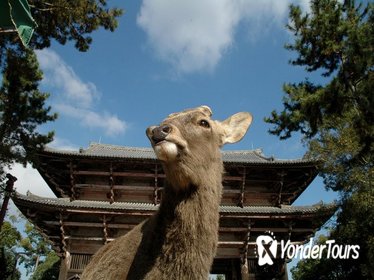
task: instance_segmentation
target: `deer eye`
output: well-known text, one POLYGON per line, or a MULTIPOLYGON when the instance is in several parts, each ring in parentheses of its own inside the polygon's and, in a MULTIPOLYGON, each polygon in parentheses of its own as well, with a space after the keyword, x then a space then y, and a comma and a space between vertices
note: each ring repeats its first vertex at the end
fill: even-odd
POLYGON ((210 125, 208 121, 204 120, 200 120, 199 123, 199 125, 206 128, 210 128, 210 125))

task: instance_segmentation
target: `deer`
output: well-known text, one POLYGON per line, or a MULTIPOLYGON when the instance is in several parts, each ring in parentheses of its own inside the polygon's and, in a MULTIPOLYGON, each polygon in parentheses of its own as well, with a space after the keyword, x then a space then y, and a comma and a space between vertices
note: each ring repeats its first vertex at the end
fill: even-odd
POLYGON ((160 205, 156 213, 124 235, 105 245, 94 255, 82 274, 81 280, 108 280, 129 279, 134 280, 145 279, 149 280, 208 279, 210 270, 215 256, 218 244, 219 212, 222 190, 223 163, 220 148, 227 143, 234 143, 240 141, 246 133, 252 121, 252 114, 245 112, 240 112, 231 116, 222 122, 211 119, 212 111, 207 105, 171 114, 157 126, 151 126, 147 128, 146 133, 157 158, 161 163, 166 176, 166 180, 160 205))

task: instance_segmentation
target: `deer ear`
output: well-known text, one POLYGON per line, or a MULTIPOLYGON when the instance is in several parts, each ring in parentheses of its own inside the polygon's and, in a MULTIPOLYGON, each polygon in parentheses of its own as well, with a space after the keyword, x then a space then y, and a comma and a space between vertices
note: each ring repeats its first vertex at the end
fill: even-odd
POLYGON ((234 143, 240 141, 246 133, 252 121, 252 116, 250 113, 244 112, 240 112, 236 114, 235 114, 227 119, 221 123, 221 125, 224 131, 224 134, 222 138, 222 144, 230 143, 234 143))

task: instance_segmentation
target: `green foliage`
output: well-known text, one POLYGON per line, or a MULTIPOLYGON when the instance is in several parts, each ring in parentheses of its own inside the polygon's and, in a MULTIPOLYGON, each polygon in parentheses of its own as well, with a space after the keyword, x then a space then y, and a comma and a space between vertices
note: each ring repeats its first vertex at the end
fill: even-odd
POLYGON ((0 233, 0 279, 13 280, 20 279, 20 272, 15 268, 16 260, 16 256, 13 250, 17 245, 21 239, 21 235, 15 227, 9 222, 5 221, 2 226, 0 233))
POLYGON ((374 82, 373 66, 374 57, 374 6, 371 2, 365 6, 355 6, 354 1, 346 1, 342 4, 335 0, 311 1, 311 14, 302 14, 300 7, 290 5, 290 23, 287 27, 295 36, 295 43, 286 45, 289 50, 298 52, 298 57, 291 61, 291 65, 304 66, 308 72, 321 71, 323 76, 332 78, 326 85, 316 85, 307 80, 297 84, 293 83, 284 85, 284 90, 286 94, 284 98, 284 110, 280 113, 273 111, 271 117, 266 119, 267 122, 276 125, 270 132, 279 136, 283 139, 291 136, 292 132, 300 131, 308 138, 312 138, 320 132, 320 128, 334 129, 336 123, 344 119, 348 112, 351 119, 350 124, 359 138, 361 153, 373 152, 374 128, 374 97, 372 93, 374 82))
POLYGON ((16 266, 16 260, 18 264, 23 263, 29 275, 33 271, 32 279, 58 279, 60 259, 57 255, 51 248, 51 246, 31 223, 26 222, 24 232, 25 236, 23 238, 21 234, 13 224, 18 223, 23 220, 14 217, 10 217, 10 221, 5 221, 0 232, 0 279, 19 279, 20 274, 16 266))
POLYGON ((0 246, 0 279, 9 280, 16 280, 20 279, 20 274, 19 270, 15 267, 16 262, 16 258, 14 254, 10 251, 5 248, 0 246))
POLYGON ((1 81, 2 85, 0 91, 0 182, 3 182, 3 170, 5 166, 18 162, 23 164, 30 163, 35 163, 35 153, 53 139, 53 133, 42 134, 37 132, 38 126, 56 118, 56 114, 50 114, 50 107, 44 105, 49 95, 38 90, 39 84, 42 78, 42 73, 39 69, 33 49, 42 49, 50 46, 52 39, 62 44, 71 41, 79 51, 87 51, 92 41, 90 34, 101 27, 107 30, 114 31, 118 25, 117 18, 122 14, 122 10, 117 8, 108 8, 106 0, 83 0, 67 1, 63 0, 47 1, 29 0, 32 16, 38 25, 30 42, 30 49, 25 49, 20 40, 16 40, 16 35, 12 33, 5 33, 0 36, 0 68, 3 75, 1 81))
POLYGON ((34 273, 32 275, 31 280, 57 280, 58 278, 60 266, 60 259, 54 251, 50 251, 52 252, 49 252, 45 260, 40 264, 38 266, 34 273))
POLYGON ((122 15, 123 11, 117 8, 108 9, 106 0, 78 0, 72 1, 56 0, 51 3, 45 1, 29 0, 32 14, 38 25, 32 41, 30 45, 39 49, 49 47, 52 39, 56 39, 59 43, 64 44, 68 41, 74 41, 77 49, 81 51, 87 51, 93 39, 87 34, 89 34, 101 27, 107 30, 114 31, 118 25, 117 18, 122 15))
POLYGON ((338 262, 344 274, 344 278, 339 279, 374 279, 374 271, 373 267, 374 259, 374 190, 372 185, 363 183, 361 187, 350 196, 343 201, 341 212, 339 213, 336 226, 330 234, 330 239, 335 239, 337 243, 344 244, 354 244, 360 246, 359 258, 344 260, 338 262))
POLYGON ((374 155, 370 152, 363 153, 360 141, 360 136, 352 125, 349 113, 344 122, 340 121, 336 123, 334 130, 328 130, 321 127, 319 136, 309 142, 310 152, 307 154, 311 157, 316 157, 322 160, 323 164, 321 174, 324 179, 325 186, 330 189, 341 192, 342 198, 349 196, 353 192, 362 188, 367 189, 373 180, 374 170, 374 155))
POLYGON ((18 244, 18 243, 21 239, 21 235, 17 229, 9 222, 8 221, 4 221, 0 233, 0 246, 5 248, 10 249, 18 244))
MULTIPOLYGON (((117 8, 108 8, 106 0, 81 0, 69 1, 61 0, 49 1, 28 0, 30 7, 32 16, 38 25, 31 39, 30 46, 33 49, 41 49, 49 47, 53 39, 63 45, 70 41, 74 42, 76 48, 80 51, 87 51, 92 41, 90 34, 101 27, 107 30, 114 31, 118 25, 117 18, 122 15, 123 11, 117 8)), ((3 65, 7 50, 12 49, 23 49, 19 40, 15 40, 14 33, 0 35, 0 65, 3 65)))
POLYGON ((373 71, 374 57, 374 4, 370 3, 356 5, 354 1, 316 0, 311 2, 311 13, 303 14, 298 6, 290 6, 290 22, 287 27, 295 36, 294 44, 285 45, 287 49, 297 52, 297 56, 290 64, 297 66, 304 66, 307 72, 314 72, 323 76, 325 84, 316 84, 307 79, 299 83, 291 83, 284 85, 284 110, 279 113, 274 110, 266 121, 275 127, 269 131, 283 139, 290 137, 293 132, 301 132, 309 149, 307 156, 322 161, 321 172, 326 188, 340 192, 340 207, 335 225, 327 239, 335 239, 337 244, 360 245, 359 259, 332 259, 325 256, 320 260, 302 260, 292 272, 295 279, 374 279, 374 271, 372 267, 374 260, 374 195, 373 185, 374 165, 374 75, 373 71))
POLYGON ((24 263, 26 269, 28 273, 32 272, 37 263, 40 261, 40 257, 47 256, 51 251, 51 247, 49 243, 44 239, 31 223, 27 222, 26 221, 25 228, 26 237, 21 240, 19 246, 28 254, 23 254, 20 258, 20 263, 24 263))
MULTIPOLYGON (((13 33, 5 33, 0 36, 0 69, 2 73, 0 92, 0 199, 5 188, 4 168, 14 163, 36 163, 37 159, 36 154, 46 144, 53 140, 53 131, 42 135, 38 130, 38 126, 56 119, 56 114, 51 113, 51 108, 45 104, 50 94, 39 91, 39 84, 42 79, 42 73, 39 68, 33 49, 42 49, 50 46, 53 39, 63 45, 71 40, 79 51, 87 51, 92 41, 90 34, 101 27, 107 30, 114 31, 118 25, 117 18, 122 15, 122 9, 108 8, 106 0, 81 0, 69 1, 61 0, 49 1, 28 0, 32 15, 38 25, 29 45, 31 49, 25 49, 22 44, 13 33)), ((0 236, 1 262, 0 273, 13 271, 15 261, 18 257, 25 265, 29 272, 38 262, 42 263, 36 273, 35 279, 57 279, 58 273, 56 255, 51 253, 51 249, 31 224, 26 224, 26 233, 27 237, 22 239, 18 231, 7 222, 3 226, 0 236), (22 249, 22 254, 16 254, 13 248, 22 249)), ((15 269, 14 279, 19 279, 20 273, 15 269)), ((4 274, 0 274, 0 279, 12 279, 4 274)))
POLYGON ((332 259, 321 258, 323 259, 308 259, 302 260, 298 263, 297 267, 291 268, 292 278, 294 280, 322 280, 326 279, 335 280, 340 280, 351 279, 353 278, 345 278, 345 275, 341 265, 342 263, 336 260, 332 259))
POLYGON ((354 193, 348 198, 344 202, 341 209, 335 226, 327 237, 319 240, 318 244, 324 244, 327 239, 335 240, 336 244, 356 245, 360 245, 359 255, 358 259, 349 258, 347 259, 339 259, 327 258, 326 254, 320 259, 308 259, 300 261, 291 271, 294 280, 317 280, 334 279, 338 280, 361 279, 374 279, 374 272, 373 268, 374 256, 374 237, 373 233, 374 229, 374 190, 370 185, 370 188, 362 188, 354 193))
POLYGON ((364 7, 360 5, 356 6, 352 1, 346 1, 342 4, 335 0, 311 1, 311 14, 302 14, 300 8, 295 6, 290 6, 290 23, 287 28, 295 34, 295 42, 286 46, 287 49, 298 52, 298 57, 290 63, 294 65, 304 66, 308 72, 320 70, 323 76, 331 78, 325 85, 315 84, 307 80, 297 84, 285 84, 284 110, 278 114, 275 110, 265 121, 276 126, 269 131, 283 139, 290 137, 292 133, 298 131, 303 134, 310 148, 309 156, 316 157, 325 162, 323 174, 327 188, 340 191, 349 192, 358 188, 360 180, 371 180, 373 172, 374 136, 374 74, 373 70, 374 56, 374 5, 370 3, 364 7))
POLYGON ((34 162, 35 154, 44 145, 52 140, 53 134, 52 132, 45 135, 41 134, 37 131, 37 126, 48 121, 52 121, 56 118, 56 114, 50 114, 51 107, 45 106, 45 102, 49 95, 38 90, 39 83, 42 78, 42 74, 39 69, 37 60, 35 54, 28 49, 21 53, 8 51, 7 64, 3 71, 2 85, 0 89, 0 159, 1 167, 17 162, 24 164, 28 162, 34 162))

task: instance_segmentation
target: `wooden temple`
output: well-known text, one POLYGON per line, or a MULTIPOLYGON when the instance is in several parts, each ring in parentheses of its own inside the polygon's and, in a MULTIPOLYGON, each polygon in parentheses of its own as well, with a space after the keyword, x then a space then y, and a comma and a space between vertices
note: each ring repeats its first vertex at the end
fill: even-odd
MULTIPOLYGON (((57 198, 48 198, 36 196, 30 193, 26 195, 16 194, 12 200, 21 211, 42 233, 52 243, 55 250, 62 258, 59 280, 77 279, 92 256, 101 246, 126 233, 157 210, 162 196, 165 177, 161 164, 156 158, 152 149, 127 147, 92 143, 88 148, 77 151, 58 150, 47 148, 39 154, 39 161, 37 169, 57 198)), ((224 274, 226 279, 234 280, 245 279, 287 279, 286 259, 275 259, 273 265, 258 266, 257 261, 256 248, 256 238, 266 232, 273 232, 277 240, 289 240, 294 244, 305 243, 335 212, 336 206, 322 203, 310 206, 292 206, 292 204, 308 186, 317 175, 318 162, 309 159, 282 160, 264 156, 260 150, 247 150, 243 151, 222 151, 225 170, 223 184, 224 188, 220 211, 219 245, 211 274, 224 274)))

